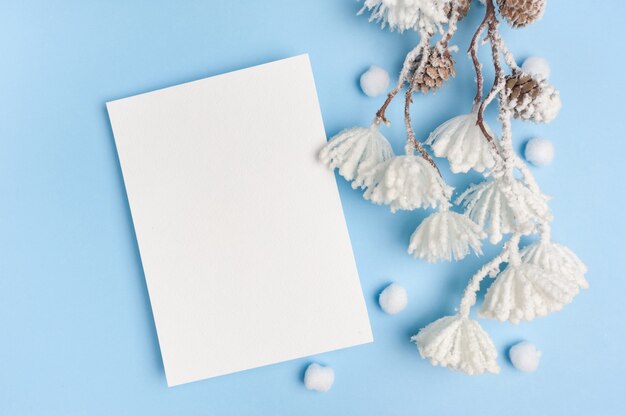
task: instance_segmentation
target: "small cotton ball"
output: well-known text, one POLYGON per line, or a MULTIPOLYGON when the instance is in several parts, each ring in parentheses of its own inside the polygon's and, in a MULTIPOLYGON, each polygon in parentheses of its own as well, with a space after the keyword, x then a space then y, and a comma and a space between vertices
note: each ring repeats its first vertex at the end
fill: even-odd
POLYGON ((554 147, 551 141, 543 138, 533 138, 527 142, 525 149, 525 158, 531 163, 536 166, 546 166, 551 164, 554 158, 554 147))
POLYGON ((534 344, 526 341, 523 341, 512 346, 509 351, 509 358, 516 369, 523 372, 533 372, 537 370, 542 353, 538 351, 534 344))
POLYGON ((399 313, 406 308, 408 300, 406 290, 401 286, 395 283, 392 283, 385 288, 379 295, 379 304, 383 311, 391 315, 399 313))
POLYGON ((550 75, 550 67, 548 63, 544 58, 536 56, 531 56, 524 61, 522 65, 522 71, 526 73, 542 79, 548 79, 550 75))
POLYGON ((307 389, 319 392, 328 392, 333 385, 335 376, 334 371, 331 367, 322 366, 316 363, 308 365, 304 375, 304 384, 307 389))
POLYGON ((370 97, 377 97, 387 92, 390 82, 390 78, 387 71, 377 66, 372 66, 360 76, 360 84, 361 88, 366 95, 370 97))

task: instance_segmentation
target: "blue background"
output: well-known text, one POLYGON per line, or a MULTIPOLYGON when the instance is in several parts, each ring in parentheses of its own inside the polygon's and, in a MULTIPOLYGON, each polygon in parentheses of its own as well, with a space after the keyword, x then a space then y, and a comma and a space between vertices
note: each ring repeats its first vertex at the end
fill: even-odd
MULTIPOLYGON (((553 196, 554 239, 573 248, 588 265, 590 287, 560 313, 518 326, 481 320, 500 352, 501 375, 469 377, 432 366, 420 358, 409 337, 433 319, 452 312, 470 275, 499 248, 487 245, 485 259, 469 258, 459 263, 430 265, 410 258, 405 252, 409 236, 426 212, 391 214, 387 208, 371 205, 340 178, 338 182, 375 337, 372 344, 167 389, 154 326, 122 178, 104 103, 111 100, 306 52, 310 53, 327 133, 331 135, 345 127, 368 124, 382 100, 366 98, 358 89, 358 76, 373 63, 396 74, 407 51, 418 41, 414 33, 391 33, 355 15, 361 5, 351 1, 98 1, 3 1, 0 14, 0 409, 1 415, 166 415, 253 414, 300 415, 341 414, 626 415, 625 239, 626 230, 623 162, 626 149, 623 102, 626 91, 623 74, 626 3, 613 0, 597 5, 552 0, 542 21, 517 32, 502 26, 503 35, 520 62, 529 55, 546 56, 552 65, 552 82, 560 89, 564 105, 559 118, 550 125, 514 124, 516 149, 532 136, 550 137, 557 148, 553 166, 533 170, 544 191, 553 196), (507 347, 523 338, 537 344, 544 354, 536 374, 518 373, 506 360, 507 347), (337 382, 327 395, 306 391, 301 382, 303 369, 313 360, 334 366, 337 382), (377 293, 392 280, 404 285, 409 293, 408 309, 393 318, 382 313, 376 302, 377 293)), ((416 97, 413 115, 416 132, 423 138, 443 120, 469 110, 474 76, 465 53, 472 29, 478 24, 484 9, 476 3, 453 41, 459 45, 457 77, 435 96, 416 97)), ((385 132, 398 152, 404 144, 400 103, 394 103, 388 112, 395 124, 385 132)), ((444 174, 461 189, 478 176, 451 175, 444 167, 444 174)))

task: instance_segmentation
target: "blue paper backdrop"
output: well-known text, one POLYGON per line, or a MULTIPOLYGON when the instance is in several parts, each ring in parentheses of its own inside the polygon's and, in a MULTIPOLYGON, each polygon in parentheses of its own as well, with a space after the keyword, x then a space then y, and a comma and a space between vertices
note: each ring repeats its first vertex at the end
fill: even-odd
MULTIPOLYGON (((544 191, 553 196, 554 238, 575 250, 588 263, 590 287, 562 312, 519 326, 484 321, 500 353, 501 376, 469 377, 431 366, 421 358, 408 338, 427 322, 452 312, 467 281, 484 259, 471 258, 456 264, 428 265, 405 254, 408 238, 425 212, 391 214, 387 209, 366 202, 342 180, 338 182, 376 341, 367 345, 167 389, 155 330, 118 161, 104 103, 122 97, 306 52, 311 56, 327 133, 331 135, 345 127, 368 124, 381 100, 364 97, 358 87, 358 75, 372 63, 396 73, 417 35, 389 33, 355 15, 361 5, 349 0, 289 1, 70 1, 4 1, 0 13, 0 414, 5 415, 261 415, 389 415, 394 414, 543 415, 626 414, 625 308, 625 269, 624 160, 626 148, 623 102, 626 92, 623 73, 626 3, 614 0, 594 4, 552 0, 542 21, 524 30, 503 29, 504 37, 519 60, 534 54, 548 57, 565 106, 552 125, 514 124, 516 149, 532 136, 550 137, 557 148, 553 166, 533 170, 544 191), (506 360, 508 346, 522 339, 533 341, 544 353, 538 372, 529 375, 517 372, 506 360), (337 380, 331 392, 321 395, 305 390, 300 379, 311 359, 334 366, 337 380), (393 317, 382 314, 375 300, 380 289, 393 280, 406 287, 410 300, 407 310, 393 317)), ((465 53, 471 31, 480 21, 483 8, 476 3, 454 40, 459 46, 457 77, 435 96, 417 97, 413 114, 416 131, 422 138, 440 122, 469 109, 474 75, 465 53)), ((401 106, 396 103, 389 110, 395 124, 387 132, 397 151, 402 150, 401 106)), ((460 189, 478 176, 454 176, 444 172, 460 189)), ((495 254, 498 247, 486 246, 487 259, 495 254)))

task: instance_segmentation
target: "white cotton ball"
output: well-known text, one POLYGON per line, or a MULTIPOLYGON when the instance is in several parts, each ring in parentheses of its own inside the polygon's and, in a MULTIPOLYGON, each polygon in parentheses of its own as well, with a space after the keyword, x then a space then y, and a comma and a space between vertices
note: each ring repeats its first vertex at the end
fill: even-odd
POLYGON ((536 56, 531 56, 524 61, 522 65, 522 71, 526 73, 542 79, 548 79, 550 75, 550 67, 548 63, 544 58, 536 56))
POLYGON ((554 158, 554 148, 553 143, 549 140, 541 138, 533 138, 526 143, 525 150, 525 158, 535 166, 546 166, 551 164, 554 158))
POLYGON ((383 311, 391 315, 399 313, 407 307, 407 294, 405 289, 401 286, 395 283, 392 283, 385 288, 379 295, 379 304, 383 311))
POLYGON ((509 351, 509 358, 516 369, 523 372, 533 372, 537 370, 542 353, 538 351, 534 344, 524 341, 511 347, 509 351))
POLYGON ((387 71, 377 66, 372 66, 360 76, 360 84, 361 88, 366 95, 370 97, 377 97, 387 92, 390 82, 390 78, 387 71))
POLYGON ((308 366, 305 372, 304 379, 305 387, 309 390, 320 392, 328 392, 333 385, 335 376, 334 371, 331 367, 322 366, 316 363, 313 363, 308 366))

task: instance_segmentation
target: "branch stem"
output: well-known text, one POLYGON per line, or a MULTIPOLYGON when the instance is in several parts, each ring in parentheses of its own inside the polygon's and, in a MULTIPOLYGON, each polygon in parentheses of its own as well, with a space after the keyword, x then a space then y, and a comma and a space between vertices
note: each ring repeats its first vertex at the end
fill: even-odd
POLYGON ((416 47, 409 52, 405 58, 399 77, 398 82, 392 91, 388 93, 386 100, 376 113, 376 119, 380 122, 382 122, 388 125, 390 123, 385 114, 387 108, 396 96, 404 86, 405 82, 410 81, 410 76, 411 70, 414 66, 416 60, 422 55, 425 48, 429 45, 432 35, 427 32, 422 32, 420 35, 420 40, 416 47))
POLYGON ((489 275, 494 275, 498 273, 500 265, 503 263, 509 262, 513 259, 517 260, 519 256, 519 244, 521 233, 513 233, 510 238, 505 244, 501 252, 496 257, 486 264, 474 274, 464 292, 459 308, 459 312, 461 316, 468 317, 472 306, 474 306, 477 300, 477 293, 480 289, 480 285, 483 279, 489 275))
POLYGON ((469 51, 472 59, 477 76, 477 90, 473 107, 475 108, 481 100, 484 80, 482 73, 482 67, 477 56, 478 40, 486 26, 488 31, 487 37, 490 41, 492 49, 492 56, 496 75, 493 85, 487 97, 482 101, 478 107, 477 116, 477 123, 486 140, 490 145, 495 158, 502 160, 503 156, 496 144, 495 139, 488 131, 484 120, 484 111, 487 105, 495 96, 500 85, 500 81, 504 79, 500 62, 498 46, 496 41, 498 21, 496 15, 493 0, 486 0, 486 9, 485 16, 479 27, 473 37, 469 51))
POLYGON ((443 177, 438 167, 432 158, 424 148, 420 142, 416 139, 412 125, 410 111, 410 106, 412 102, 412 96, 414 89, 414 84, 411 80, 408 89, 405 95, 405 105, 404 114, 405 126, 407 134, 407 146, 411 144, 429 164, 436 170, 440 177, 443 177))
POLYGON ((482 99, 484 79, 482 73, 482 65, 481 65, 477 55, 479 39, 483 31, 484 31, 493 15, 491 10, 487 6, 485 16, 473 36, 468 51, 471 57, 475 69, 477 89, 474 99, 474 107, 477 107, 481 100, 482 99))

